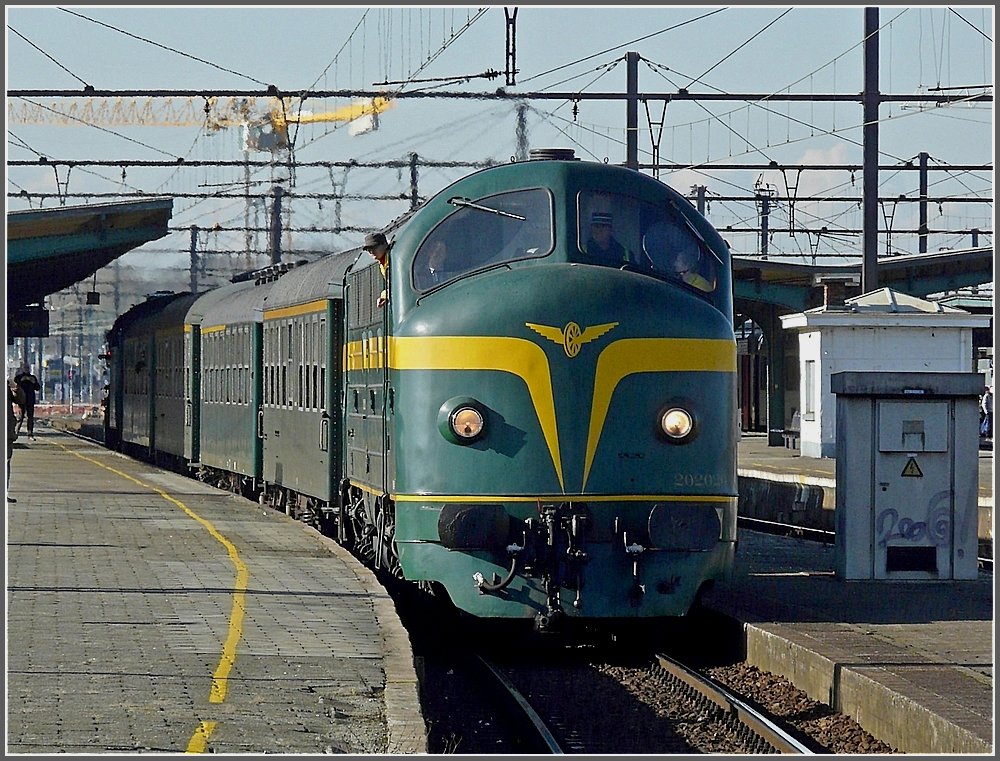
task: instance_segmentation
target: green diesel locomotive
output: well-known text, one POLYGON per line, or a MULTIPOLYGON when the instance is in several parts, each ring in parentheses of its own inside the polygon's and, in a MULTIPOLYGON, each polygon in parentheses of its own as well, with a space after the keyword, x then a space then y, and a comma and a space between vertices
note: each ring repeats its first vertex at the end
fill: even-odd
MULTIPOLYGON (((542 630, 560 622, 685 616, 705 586, 731 572, 736 538, 738 420, 730 254, 721 236, 685 198, 656 179, 625 168, 577 160, 568 150, 534 151, 530 160, 484 169, 460 179, 382 231, 391 247, 385 270, 363 249, 331 254, 315 262, 258 273, 253 283, 227 286, 227 298, 207 293, 194 301, 183 320, 186 350, 174 353, 186 413, 171 423, 186 428, 168 438, 187 442, 187 466, 203 477, 316 523, 382 570, 445 593, 457 607, 477 617, 532 620, 542 630), (218 342, 222 366, 201 367, 210 339, 218 342), (206 419, 228 420, 224 432, 207 437, 206 419), (212 404, 231 406, 226 418, 212 404)), ((107 440, 156 448, 148 432, 113 430, 107 440)), ((132 330, 126 314, 109 335, 123 343, 132 330)), ((122 365, 111 378, 127 378, 132 370, 122 365)))

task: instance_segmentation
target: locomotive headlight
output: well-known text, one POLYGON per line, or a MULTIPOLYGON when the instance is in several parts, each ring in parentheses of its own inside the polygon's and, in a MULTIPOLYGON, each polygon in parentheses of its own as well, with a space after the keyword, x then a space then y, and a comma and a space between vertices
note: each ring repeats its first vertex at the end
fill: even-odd
POLYGON ((461 407, 453 412, 450 418, 449 423, 452 430, 457 437, 467 440, 471 440, 477 437, 483 430, 484 422, 482 414, 474 408, 470 407, 461 407))
POLYGON ((663 412, 660 417, 660 426, 663 433, 672 441, 679 441, 689 436, 693 430, 694 426, 694 422, 690 413, 686 410, 680 407, 670 407, 663 412))
POLYGON ((438 427, 443 436, 452 443, 461 444, 467 444, 475 441, 481 437, 484 432, 486 415, 484 406, 476 400, 468 397, 457 397, 448 400, 440 408, 438 414, 438 427))

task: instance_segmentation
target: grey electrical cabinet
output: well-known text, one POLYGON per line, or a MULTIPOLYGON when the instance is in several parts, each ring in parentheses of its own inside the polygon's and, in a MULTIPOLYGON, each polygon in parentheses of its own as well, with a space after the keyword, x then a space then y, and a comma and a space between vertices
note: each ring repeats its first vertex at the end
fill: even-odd
POLYGON ((972 373, 918 372, 843 372, 831 374, 831 390, 836 396, 836 573, 843 579, 891 579, 914 580, 975 579, 978 573, 978 404, 986 383, 983 375, 972 373))

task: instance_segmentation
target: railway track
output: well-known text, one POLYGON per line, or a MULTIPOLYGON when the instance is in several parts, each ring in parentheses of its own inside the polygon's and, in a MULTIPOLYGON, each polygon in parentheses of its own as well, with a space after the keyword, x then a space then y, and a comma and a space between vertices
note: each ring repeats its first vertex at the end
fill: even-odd
POLYGON ((714 703, 760 739, 772 750, 759 750, 755 752, 773 752, 785 754, 814 754, 805 744, 766 715, 713 681, 693 671, 677 661, 664 654, 657 654, 657 660, 661 668, 674 679, 701 694, 708 700, 714 703))
POLYGON ((545 721, 535 710, 529 701, 509 678, 500 669, 487 659, 480 656, 479 661, 483 666, 497 681, 522 714, 526 723, 532 730, 537 737, 537 742, 551 754, 564 754, 565 752, 553 732, 545 721))
POLYGON ((501 665, 481 655, 476 660, 496 681, 495 690, 503 692, 508 706, 517 706, 518 718, 508 709, 507 722, 527 746, 548 754, 695 753, 811 754, 815 751, 761 711, 667 655, 658 654, 650 675, 657 691, 658 708, 654 713, 614 696, 615 691, 628 692, 627 684, 613 685, 609 671, 592 664, 567 663, 526 666, 501 665))

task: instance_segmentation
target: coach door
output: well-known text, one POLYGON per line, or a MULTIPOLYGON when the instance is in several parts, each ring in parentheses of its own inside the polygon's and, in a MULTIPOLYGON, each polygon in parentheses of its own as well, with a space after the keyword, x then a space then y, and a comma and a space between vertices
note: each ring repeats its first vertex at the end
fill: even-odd
POLYGON ((384 420, 386 377, 386 346, 384 310, 376 306, 378 295, 383 290, 383 279, 378 267, 373 265, 349 274, 347 295, 348 315, 347 345, 346 349, 345 450, 347 457, 347 476, 356 482, 364 484, 379 493, 387 491, 385 480, 385 433, 384 420))
POLYGON ((199 435, 200 431, 200 324, 186 324, 184 330, 184 362, 183 366, 184 402, 184 457, 193 465, 200 461, 199 435))

